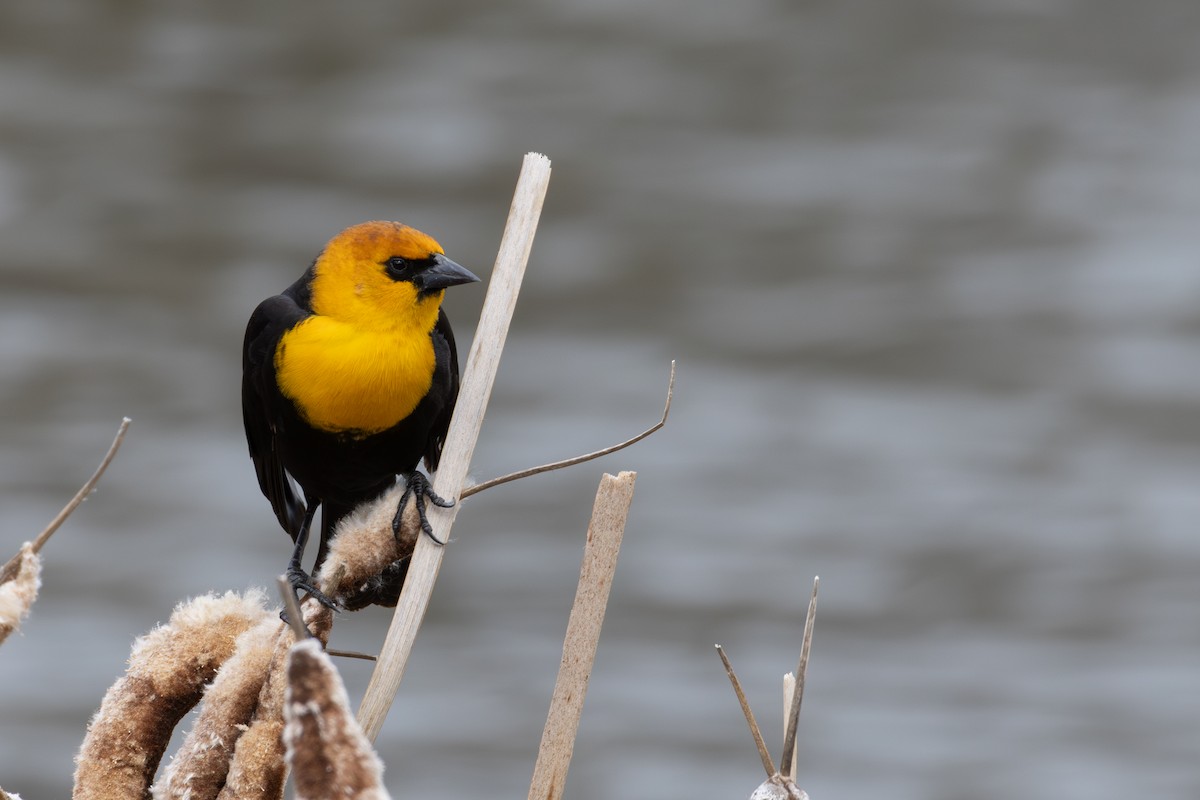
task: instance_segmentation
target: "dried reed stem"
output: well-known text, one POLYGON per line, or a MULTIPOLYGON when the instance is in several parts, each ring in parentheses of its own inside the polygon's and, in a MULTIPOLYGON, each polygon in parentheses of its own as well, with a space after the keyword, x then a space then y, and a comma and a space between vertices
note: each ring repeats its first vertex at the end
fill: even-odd
POLYGON ((606 608, 636 478, 636 472, 622 472, 616 477, 605 473, 600 482, 589 526, 575 602, 570 615, 564 642, 562 660, 541 742, 528 797, 532 800, 556 800, 562 796, 606 608))
POLYGON ((776 770, 762 735, 760 727, 757 723, 740 682, 723 648, 718 644, 716 649, 726 670, 748 725, 768 778, 776 774, 776 770))
MULTIPOLYGON (((530 153, 525 156, 498 254, 464 372, 461 390, 432 488, 443 497, 456 499, 460 496, 491 391, 535 233, 550 175, 550 161, 544 155, 530 153)), ((417 632, 425 614, 444 552, 427 537, 419 537, 397 607, 357 715, 367 738, 374 741, 398 690, 417 632)), ((446 542, 460 503, 448 509, 429 506, 429 518, 435 538, 446 542)))
MULTIPOLYGON (((36 538, 33 542, 32 552, 37 554, 52 535, 90 494, 113 459, 122 442, 131 423, 130 418, 124 417, 117 433, 106 454, 93 474, 83 485, 76 494, 36 538)), ((0 570, 0 584, 8 581, 15 572, 21 559, 21 554, 17 552, 0 570)))
POLYGON ((780 767, 781 774, 786 778, 794 778, 794 754, 796 750, 796 737, 798 721, 803 694, 815 619, 817 596, 819 585, 819 577, 814 577, 813 585, 807 612, 800 659, 796 674, 796 687, 794 691, 788 716, 780 767))
POLYGON ((666 423, 672 403, 676 362, 672 360, 665 404, 660 420, 639 434, 617 444, 585 454, 503 475, 465 488, 460 496, 464 499, 489 488, 535 475, 572 466, 602 457, 626 448, 646 438, 661 429, 666 423))
POLYGON ((305 628, 299 602, 296 597, 290 582, 286 576, 280 575, 277 579, 277 585, 284 605, 288 623, 291 627, 297 643, 310 637, 309 631, 305 628))

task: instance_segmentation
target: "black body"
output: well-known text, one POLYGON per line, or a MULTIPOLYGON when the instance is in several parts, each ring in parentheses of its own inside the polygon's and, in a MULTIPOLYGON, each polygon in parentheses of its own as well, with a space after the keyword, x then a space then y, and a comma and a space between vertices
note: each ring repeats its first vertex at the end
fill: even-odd
POLYGON ((250 317, 244 341, 242 399, 246 436, 262 492, 270 502, 283 529, 296 541, 307 507, 322 504, 320 542, 313 574, 324 560, 335 524, 360 503, 376 498, 394 485, 397 474, 415 471, 422 459, 430 472, 436 469, 459 389, 459 368, 453 332, 442 310, 430 335, 435 353, 435 369, 430 390, 408 417, 386 431, 363 436, 322 431, 312 427, 278 388, 275 372, 275 350, 284 332, 312 314, 310 285, 314 274, 311 268, 302 278, 279 295, 264 300, 250 317), (305 494, 301 503, 287 477, 291 476, 305 494))

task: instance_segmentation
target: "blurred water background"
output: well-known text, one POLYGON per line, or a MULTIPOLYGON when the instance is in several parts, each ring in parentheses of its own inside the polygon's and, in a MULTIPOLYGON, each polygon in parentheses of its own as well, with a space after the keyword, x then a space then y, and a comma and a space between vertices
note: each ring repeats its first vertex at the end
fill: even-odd
MULTIPOLYGON (((339 228, 369 218, 398 218, 434 234, 453 258, 487 276, 523 153, 547 152, 556 171, 473 471, 478 479, 607 445, 650 425, 660 413, 670 359, 680 360, 676 404, 665 431, 604 461, 486 492, 464 507, 415 655, 378 744, 393 795, 524 797, 552 685, 594 490, 601 471, 638 470, 637 493, 567 789, 571 798, 746 797, 763 775, 712 644, 726 645, 778 754, 779 676, 795 665, 809 580, 822 576, 822 600, 800 733, 800 782, 814 798, 1200 797, 1200 535, 1200 5, 1190 2, 1029 2, 996 0, 484 3, 212 4, 45 1, 0 6, 0 527, 5 555, 36 534, 90 473, 124 414, 135 424, 99 490, 47 547, 43 594, 23 633, 0 652, 0 784, 31 799, 68 796, 73 754, 106 687, 121 673, 132 638, 167 618, 176 601, 207 591, 269 585, 290 549, 258 491, 240 427, 240 347, 244 323, 257 301, 289 284, 339 228)), ((391 613, 373 610, 339 619, 334 645, 375 651, 391 613)), ((447 301, 465 353, 484 290, 464 286, 447 301)), ((356 703, 371 667, 353 660, 340 665, 356 703)))

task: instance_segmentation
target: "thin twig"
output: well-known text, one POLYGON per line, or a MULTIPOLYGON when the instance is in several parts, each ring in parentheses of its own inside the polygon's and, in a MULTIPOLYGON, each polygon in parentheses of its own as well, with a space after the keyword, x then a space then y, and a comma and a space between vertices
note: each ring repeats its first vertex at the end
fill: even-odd
POLYGON ((287 577, 280 575, 277 580, 278 587, 286 610, 287 621, 291 627, 297 642, 302 641, 310 637, 309 632, 305 626, 299 603, 296 598, 295 593, 287 577))
POLYGON ((617 477, 604 473, 598 488, 587 535, 576 596, 568 621, 560 666, 532 777, 529 800, 561 800, 591 673, 626 522, 635 486, 636 472, 621 472, 617 477))
POLYGON ((364 660, 373 661, 377 660, 376 656, 355 651, 342 650, 333 648, 326 648, 325 652, 332 657, 339 657, 364 660))
POLYGON ((785 734, 780 772, 785 777, 794 779, 794 769, 793 758, 795 750, 798 720, 804 689, 814 624, 819 580, 819 576, 814 579, 807 612, 800 659, 796 674, 796 685, 793 697, 785 734))
POLYGON ((739 680, 730 662, 721 645, 717 644, 716 649, 726 670, 749 727, 757 748, 768 779, 776 774, 776 770, 759 727, 754 716, 739 680))
MULTIPOLYGON (((116 435, 106 454, 93 474, 56 516, 36 538, 32 545, 33 552, 38 553, 48 540, 74 511, 91 493, 115 456, 131 423, 131 419, 124 416, 116 435)), ((0 569, 0 583, 7 581, 19 562, 20 556, 19 552, 0 569)))
POLYGON ((109 449, 93 474, 72 499, 45 528, 33 542, 33 551, 37 553, 54 532, 61 526, 70 515, 91 493, 115 456, 131 423, 131 418, 124 417, 109 449))
POLYGON ((464 489, 460 496, 464 499, 484 490, 506 483, 535 475, 576 465, 622 450, 646 438, 659 430, 666 424, 672 401, 676 362, 672 359, 665 406, 660 421, 641 433, 618 444, 586 454, 514 472, 479 483, 464 489))
MULTIPOLYGON (((459 395, 443 449, 440 467, 433 477, 433 490, 444 498, 459 498, 476 444, 528 260, 550 176, 550 161, 545 156, 531 152, 525 156, 465 369, 459 395)), ((431 507, 427 510, 433 536, 419 536, 389 629, 359 708, 358 719, 369 741, 375 739, 397 692, 418 630, 425 614, 445 550, 433 541, 447 541, 461 502, 449 508, 431 507)))

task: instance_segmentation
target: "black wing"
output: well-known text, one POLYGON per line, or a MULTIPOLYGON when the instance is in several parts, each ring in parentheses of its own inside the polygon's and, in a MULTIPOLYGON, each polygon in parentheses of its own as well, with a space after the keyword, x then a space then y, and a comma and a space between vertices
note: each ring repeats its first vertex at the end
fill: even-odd
POLYGON ((242 406, 246 437, 261 491, 270 502, 281 525, 294 539, 298 534, 305 511, 304 503, 297 497, 281 461, 276 434, 277 421, 283 399, 275 385, 274 364, 275 349, 283 332, 309 314, 287 296, 279 295, 266 300, 257 307, 249 320, 243 346, 242 406))
POLYGON ((439 317, 432 333, 437 360, 434 379, 436 387, 439 377, 444 376, 446 399, 430 431, 424 455, 425 468, 431 473, 437 469, 445 439, 458 396, 460 383, 459 368, 455 338, 447 316, 444 309, 439 311, 439 317))

